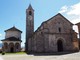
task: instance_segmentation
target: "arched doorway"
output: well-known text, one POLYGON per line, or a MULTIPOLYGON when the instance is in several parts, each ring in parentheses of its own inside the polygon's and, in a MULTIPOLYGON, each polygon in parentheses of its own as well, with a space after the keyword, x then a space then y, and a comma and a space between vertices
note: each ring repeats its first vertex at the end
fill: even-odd
POLYGON ((58 40, 57 42, 57 46, 58 52, 62 52, 63 50, 63 44, 62 40, 58 40))
POLYGON ((12 46, 10 49, 10 52, 14 52, 14 48, 12 46))
POLYGON ((14 44, 12 43, 9 44, 10 48, 10 52, 14 52, 14 44))

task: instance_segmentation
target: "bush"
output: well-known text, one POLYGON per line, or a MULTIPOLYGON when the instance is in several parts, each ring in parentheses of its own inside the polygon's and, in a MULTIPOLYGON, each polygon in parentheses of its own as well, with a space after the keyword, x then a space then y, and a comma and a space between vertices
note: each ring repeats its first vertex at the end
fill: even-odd
POLYGON ((2 55, 5 55, 5 52, 2 52, 2 55))

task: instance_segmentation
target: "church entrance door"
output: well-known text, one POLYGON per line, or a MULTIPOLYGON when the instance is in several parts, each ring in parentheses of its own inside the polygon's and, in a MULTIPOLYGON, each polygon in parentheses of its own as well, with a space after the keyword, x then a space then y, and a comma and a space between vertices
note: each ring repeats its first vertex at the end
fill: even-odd
POLYGON ((58 40, 57 45, 58 52, 62 52, 63 50, 63 45, 62 40, 58 40))

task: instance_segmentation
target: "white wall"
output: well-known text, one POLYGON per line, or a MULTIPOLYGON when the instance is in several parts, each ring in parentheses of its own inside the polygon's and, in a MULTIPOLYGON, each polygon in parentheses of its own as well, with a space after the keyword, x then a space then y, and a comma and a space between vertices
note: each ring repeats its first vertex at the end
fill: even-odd
POLYGON ((21 32, 15 31, 7 31, 5 37, 5 38, 14 37, 21 39, 21 32))

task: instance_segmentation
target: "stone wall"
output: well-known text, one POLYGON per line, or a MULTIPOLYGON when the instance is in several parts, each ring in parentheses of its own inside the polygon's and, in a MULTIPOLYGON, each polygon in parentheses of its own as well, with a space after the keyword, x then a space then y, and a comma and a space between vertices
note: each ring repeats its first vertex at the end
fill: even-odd
MULTIPOLYGON (((28 40, 28 47, 30 52, 58 52, 58 48, 59 50, 58 45, 58 40, 61 40, 63 47, 62 45, 63 51, 74 51, 74 41, 73 43, 74 37, 73 39, 74 35, 74 32, 71 32, 74 30, 72 28, 73 24, 67 20, 67 19, 60 15, 59 15, 55 16, 55 17, 50 19, 50 20, 43 22, 40 27, 36 30, 32 37, 28 40)), ((77 36, 76 34, 75 36, 77 36)), ((77 42, 76 44, 78 44, 77 42)))

